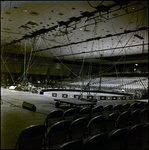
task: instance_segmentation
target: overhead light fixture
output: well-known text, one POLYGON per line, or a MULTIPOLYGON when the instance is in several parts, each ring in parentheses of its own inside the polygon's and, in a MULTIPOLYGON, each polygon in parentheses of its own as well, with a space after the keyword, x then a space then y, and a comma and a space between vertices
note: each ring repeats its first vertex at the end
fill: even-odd
POLYGON ((104 5, 99 6, 95 7, 98 11, 102 11, 103 12, 107 11, 107 13, 110 9, 110 8, 104 5))
POLYGON ((27 13, 27 10, 23 10, 23 12, 27 13))
POLYGON ((37 12, 30 12, 30 15, 35 16, 39 15, 39 13, 37 12))
POLYGON ((91 13, 87 11, 80 14, 85 17, 89 17, 94 16, 94 12, 91 12, 91 13))
POLYGON ((136 37, 137 37, 142 40, 143 39, 145 39, 137 34, 133 35, 136 37))

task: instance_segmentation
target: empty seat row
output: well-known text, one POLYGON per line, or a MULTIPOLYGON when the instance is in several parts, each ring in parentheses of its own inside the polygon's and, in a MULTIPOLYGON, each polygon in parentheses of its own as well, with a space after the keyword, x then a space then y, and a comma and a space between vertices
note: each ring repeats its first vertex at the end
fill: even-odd
MULTIPOLYGON (((63 140, 67 141, 68 140, 75 140, 84 139, 91 136, 102 133, 109 133, 113 130, 116 129, 125 128, 129 128, 139 123, 140 123, 138 119, 135 120, 134 116, 137 118, 134 114, 137 114, 139 110, 137 112, 137 110, 132 113, 130 111, 126 111, 123 113, 119 115, 118 113, 113 113, 111 114, 107 117, 103 115, 99 115, 94 117, 91 119, 84 117, 78 118, 74 120, 71 122, 67 120, 62 120, 51 126, 48 131, 47 136, 49 140, 49 147, 52 146, 50 139, 52 140, 52 142, 53 143, 54 143, 53 141, 62 141, 59 138, 63 137, 63 140), (61 135, 57 132, 60 131, 65 136, 59 136, 61 135), (53 131, 57 133, 53 135, 53 131), (131 122, 131 124, 128 123, 131 122), (131 116, 132 114, 132 118, 131 116), (64 133, 65 131, 65 135, 64 133), (64 127, 61 127, 62 126, 64 127), (62 130, 63 129, 65 130, 62 130)), ((145 110, 141 112, 147 112, 148 109, 143 109, 145 110)), ((147 122, 143 122, 142 125, 148 122, 148 120, 145 121, 147 122)), ((145 116, 146 118, 146 115, 145 116)))
POLYGON ((148 149, 148 123, 144 125, 138 124, 137 124, 128 129, 126 128, 122 128, 114 130, 113 130, 109 133, 103 133, 97 134, 88 138, 84 140, 74 140, 66 142, 62 144, 58 147, 59 150, 66 149, 81 149, 85 150, 90 149, 148 149))
MULTIPOLYGON (((137 109, 134 111, 125 111, 121 113, 117 112, 111 112, 107 114, 103 113, 99 113, 99 111, 94 111, 98 109, 95 108, 101 108, 99 105, 99 107, 95 107, 91 112, 91 107, 86 107, 81 109, 80 111, 76 108, 71 108, 67 110, 64 112, 61 110, 57 110, 53 111, 47 115, 47 116, 44 123, 47 127, 47 133, 49 129, 54 123, 55 123, 62 120, 66 120, 71 122, 77 119, 77 118, 86 117, 90 120, 96 117, 96 116, 103 115, 107 122, 109 122, 110 126, 115 126, 120 127, 120 128, 124 126, 124 127, 132 125, 139 123, 146 123, 148 119, 148 108, 142 109, 143 110, 137 109), (89 116, 93 115, 92 116, 92 117, 89 116), (116 121, 117 119, 117 123, 116 121)), ((104 108, 107 108, 111 105, 108 105, 108 106, 104 108)))
POLYGON ((79 110, 76 108, 69 109, 65 111, 63 115, 63 119, 67 116, 72 113, 77 115, 75 116, 77 117, 86 117, 90 118, 94 117, 98 115, 103 115, 107 116, 111 113, 116 112, 120 113, 119 114, 125 111, 133 111, 137 109, 141 109, 140 110, 144 108, 148 108, 146 104, 145 106, 144 103, 137 103, 135 102, 131 104, 127 103, 122 105, 123 104, 119 104, 113 105, 115 106, 108 104, 110 105, 103 106, 99 105, 92 108, 90 107, 86 107, 79 110))
POLYGON ((67 135, 67 127, 69 127, 70 123, 69 121, 62 121, 57 123, 51 128, 51 132, 49 136, 49 147, 47 148, 46 145, 46 139, 45 135, 46 131, 46 126, 42 125, 33 125, 28 127, 21 132, 16 143, 15 148, 16 149, 51 149, 55 148, 60 150, 65 149, 84 149, 82 150, 91 149, 148 149, 148 122, 144 125, 140 124, 137 124, 129 128, 122 128, 113 130, 109 133, 102 133, 94 135, 89 137, 84 140, 80 139, 74 140, 76 139, 72 139, 68 140, 67 135))

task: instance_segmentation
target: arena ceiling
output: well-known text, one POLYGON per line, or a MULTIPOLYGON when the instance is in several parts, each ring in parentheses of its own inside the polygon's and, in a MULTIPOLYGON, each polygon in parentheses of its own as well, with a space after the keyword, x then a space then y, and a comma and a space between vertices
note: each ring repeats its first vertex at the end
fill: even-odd
MULTIPOLYGON (((98 1, 1 1, 1 55, 10 53, 32 55, 53 58, 60 60, 72 60, 79 61, 83 60, 90 61, 90 60, 97 61, 101 58, 104 58, 130 56, 134 57, 135 55, 139 56, 148 54, 148 1, 121 1, 117 0, 109 1, 98 1)), ((143 57, 140 61, 144 61, 143 57)))

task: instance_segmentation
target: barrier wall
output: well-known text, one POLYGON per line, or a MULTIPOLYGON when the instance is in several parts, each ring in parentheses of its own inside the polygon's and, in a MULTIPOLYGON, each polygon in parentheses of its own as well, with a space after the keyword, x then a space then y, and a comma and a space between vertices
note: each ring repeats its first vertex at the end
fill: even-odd
MULTIPOLYGON (((115 93, 101 92, 95 93, 97 92, 83 92, 82 97, 83 98, 88 99, 92 100, 90 99, 105 100, 131 100, 133 99, 133 95, 132 94, 124 93, 115 93)), ((48 95, 49 97, 56 98, 62 98, 60 99, 67 98, 79 98, 81 94, 79 91, 73 91, 65 90, 67 91, 62 90, 58 91, 59 90, 51 90, 47 91, 41 91, 40 94, 48 95)))

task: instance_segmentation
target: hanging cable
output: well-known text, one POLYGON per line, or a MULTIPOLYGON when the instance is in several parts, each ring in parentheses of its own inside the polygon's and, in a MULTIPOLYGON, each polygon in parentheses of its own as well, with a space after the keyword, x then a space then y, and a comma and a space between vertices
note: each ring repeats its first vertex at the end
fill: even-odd
MULTIPOLYGON (((5 62, 4 63, 4 64, 7 70, 10 75, 11 79, 14 85, 15 82, 12 75, 5 62)), ((4 61, 3 58, 2 56, 2 61, 4 61)))
MULTIPOLYGON (((70 69, 57 57, 54 52, 52 52, 56 58, 60 61, 63 66, 64 66, 72 73, 78 78, 78 75, 76 74, 70 69)), ((44 39, 43 40, 45 43, 48 48, 48 45, 44 39)))
MULTIPOLYGON (((28 73, 29 67, 31 59, 32 53, 32 52, 34 49, 34 44, 32 49, 31 47, 31 53, 29 57, 28 64, 26 70, 26 76, 28 73)), ((33 44, 35 42, 34 40, 33 44)))
POLYGON ((26 73, 25 75, 26 69, 25 71, 26 63, 26 38, 25 40, 24 47, 25 45, 24 50, 24 66, 23 79, 21 84, 24 84, 26 79, 26 73))
MULTIPOLYGON (((67 33, 66 33, 66 36, 70 46, 71 53, 73 54, 73 52, 70 42, 69 38, 67 33)), ((74 54, 73 56, 74 62, 73 60, 76 70, 77 68, 78 75, 79 73, 79 72, 78 68, 76 64, 74 54)), ((67 32, 67 28, 66 26, 66 32, 67 32)))
POLYGON ((102 4, 104 0, 102 0, 102 3, 101 1, 99 5, 95 7, 90 4, 89 0, 87 0, 88 4, 93 8, 95 8, 101 6, 101 4, 102 4))
POLYGON ((8 13, 9 11, 9 14, 7 18, 6 26, 6 30, 5 35, 3 46, 1 50, 1 57, 3 54, 3 52, 6 40, 7 37, 6 36, 8 28, 8 22, 9 20, 11 7, 12 1, 10 1, 9 9, 8 13))

